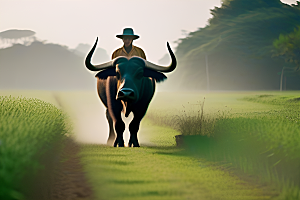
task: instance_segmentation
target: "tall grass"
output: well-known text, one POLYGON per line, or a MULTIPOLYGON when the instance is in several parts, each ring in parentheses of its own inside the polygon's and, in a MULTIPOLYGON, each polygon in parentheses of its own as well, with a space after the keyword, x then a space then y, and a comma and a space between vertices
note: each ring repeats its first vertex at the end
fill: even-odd
POLYGON ((29 182, 23 178, 34 176, 37 171, 43 167, 39 161, 45 152, 52 148, 54 142, 60 140, 67 132, 65 121, 65 117, 61 110, 50 104, 37 99, 19 98, 0 96, 0 199, 25 199, 24 189, 29 182))
POLYGON ((221 119, 227 118, 231 115, 229 110, 218 110, 217 115, 212 115, 204 114, 204 110, 205 98, 201 101, 197 101, 196 104, 190 104, 189 102, 187 106, 182 105, 183 110, 177 115, 172 114, 152 113, 154 112, 147 113, 147 118, 159 125, 165 125, 169 126, 178 131, 184 136, 191 135, 201 135, 210 136, 213 134, 215 125, 218 120, 221 119), (188 107, 192 107, 188 111, 188 107))
POLYGON ((168 125, 180 131, 186 148, 195 155, 205 158, 211 161, 216 161, 222 163, 228 167, 236 169, 244 173, 249 174, 257 178, 262 182, 266 182, 274 184, 277 188, 281 188, 281 194, 280 199, 299 199, 300 195, 300 115, 300 97, 293 95, 258 95, 254 96, 246 97, 240 100, 273 105, 277 107, 272 110, 261 112, 250 112, 232 114, 222 111, 213 116, 209 116, 203 115, 203 110, 204 100, 197 110, 176 116, 164 116, 162 120, 152 114, 151 119, 162 122, 166 121, 165 125, 168 125), (173 119, 168 121, 166 118, 173 119))

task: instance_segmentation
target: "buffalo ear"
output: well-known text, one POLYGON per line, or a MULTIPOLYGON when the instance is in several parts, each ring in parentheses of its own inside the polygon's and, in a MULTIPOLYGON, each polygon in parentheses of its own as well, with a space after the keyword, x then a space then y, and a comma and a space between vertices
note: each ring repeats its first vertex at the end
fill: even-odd
POLYGON ((108 76, 116 76, 116 73, 115 68, 108 68, 110 69, 106 69, 97 73, 95 76, 96 77, 98 77, 100 79, 107 79, 108 76))
POLYGON ((144 68, 144 76, 146 77, 150 77, 155 79, 157 83, 158 81, 158 83, 161 82, 162 82, 168 78, 162 73, 146 68, 144 68))

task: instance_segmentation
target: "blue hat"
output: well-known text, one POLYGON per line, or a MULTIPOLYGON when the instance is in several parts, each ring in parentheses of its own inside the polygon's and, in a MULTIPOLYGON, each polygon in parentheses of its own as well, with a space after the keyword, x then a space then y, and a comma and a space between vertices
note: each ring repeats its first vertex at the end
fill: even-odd
POLYGON ((124 28, 123 30, 123 34, 121 35, 117 35, 115 36, 122 39, 124 36, 132 36, 134 41, 136 39, 140 38, 139 37, 138 35, 134 35, 133 29, 131 28, 124 28))

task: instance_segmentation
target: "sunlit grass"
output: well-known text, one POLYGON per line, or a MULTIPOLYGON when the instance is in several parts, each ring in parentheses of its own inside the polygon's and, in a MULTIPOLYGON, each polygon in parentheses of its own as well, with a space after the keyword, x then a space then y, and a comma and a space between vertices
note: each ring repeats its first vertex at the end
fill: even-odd
POLYGON ((208 112, 204 110, 213 110, 209 107, 207 108, 203 100, 198 104, 198 108, 194 106, 189 111, 187 106, 183 106, 184 111, 174 114, 163 115, 152 112, 148 117, 153 121, 160 125, 164 124, 172 127, 181 132, 186 148, 195 155, 208 160, 224 163, 247 174, 251 174, 259 178, 261 182, 266 182, 276 185, 283 192, 279 199, 296 199, 300 194, 299 186, 300 176, 299 165, 300 167, 300 129, 299 120, 300 102, 300 93, 296 92, 283 93, 283 94, 272 92, 268 93, 248 94, 242 96, 236 94, 208 94, 207 96, 217 103, 210 102, 209 106, 213 105, 220 108, 220 99, 227 98, 232 95, 231 100, 224 104, 225 106, 216 112, 208 112), (232 103, 238 102, 240 110, 236 109, 238 106, 232 103), (266 109, 260 109, 265 106, 266 109), (200 107, 204 105, 204 109, 200 107))
POLYGON ((61 111, 51 104, 45 102, 38 99, 18 98, 0 96, 0 199, 24 199, 24 188, 26 188, 30 180, 24 180, 24 176, 29 177, 34 176, 37 170, 43 167, 39 161, 45 152, 51 148, 54 142, 62 138, 66 133, 65 115, 61 111))
POLYGON ((165 127, 156 126, 147 120, 144 120, 141 129, 147 129, 140 134, 147 134, 148 140, 152 143, 151 147, 144 144, 139 148, 116 148, 98 145, 87 145, 83 146, 81 156, 89 179, 94 187, 96 199, 152 199, 180 200, 185 199, 219 199, 230 200, 249 199, 253 200, 258 199, 270 199, 273 194, 266 192, 257 185, 248 183, 242 180, 225 170, 221 169, 209 162, 203 159, 190 157, 185 150, 175 146, 175 141, 174 136, 180 133, 173 129, 165 127))

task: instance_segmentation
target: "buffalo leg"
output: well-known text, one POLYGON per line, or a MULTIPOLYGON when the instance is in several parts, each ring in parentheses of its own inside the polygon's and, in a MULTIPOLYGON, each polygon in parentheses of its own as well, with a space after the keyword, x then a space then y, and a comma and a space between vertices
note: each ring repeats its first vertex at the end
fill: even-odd
POLYGON ((114 143, 114 147, 124 147, 124 144, 123 133, 125 129, 125 124, 122 120, 120 115, 116 120, 114 125, 116 133, 117 133, 117 136, 114 143))
POLYGON ((129 126, 130 136, 129 142, 128 145, 130 148, 133 144, 133 147, 140 147, 138 140, 137 135, 139 129, 141 118, 134 118, 131 122, 129 126))
POLYGON ((108 108, 106 111, 106 116, 109 126, 109 137, 107 141, 107 145, 111 146, 112 144, 113 146, 116 137, 115 134, 113 125, 113 121, 108 111, 108 108))

